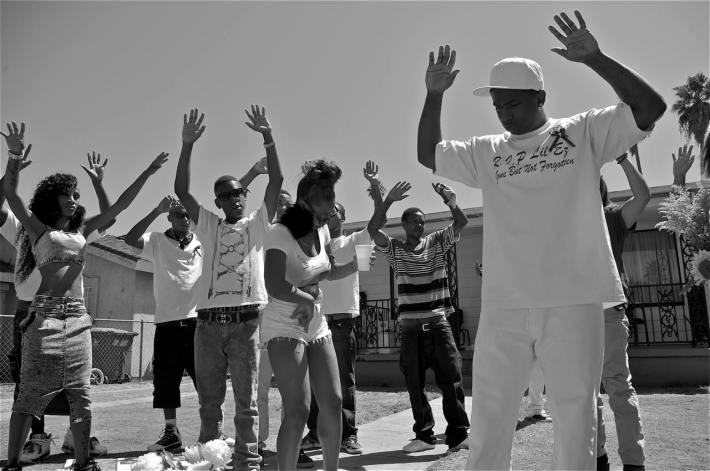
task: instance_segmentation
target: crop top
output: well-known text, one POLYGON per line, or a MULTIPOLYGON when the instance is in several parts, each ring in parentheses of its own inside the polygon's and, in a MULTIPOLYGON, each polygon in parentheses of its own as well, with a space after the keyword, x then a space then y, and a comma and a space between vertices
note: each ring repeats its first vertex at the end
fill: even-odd
POLYGON ((36 267, 40 268, 51 263, 71 263, 84 264, 87 242, 84 236, 81 232, 74 233, 53 229, 49 229, 41 234, 35 243, 33 251, 36 259, 36 267))

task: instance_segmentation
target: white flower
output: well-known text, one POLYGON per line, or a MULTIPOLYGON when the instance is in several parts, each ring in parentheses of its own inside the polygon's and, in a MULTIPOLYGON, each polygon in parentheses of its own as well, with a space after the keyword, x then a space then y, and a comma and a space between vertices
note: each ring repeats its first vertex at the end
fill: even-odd
POLYGON ((148 453, 138 458, 138 460, 131 468, 132 471, 164 471, 163 461, 162 457, 154 453, 148 453))
POLYGON ((188 465, 187 471, 209 471, 213 469, 212 463, 211 463, 207 461, 201 461, 196 463, 188 465))
POLYGON ((184 456, 187 461, 192 464, 197 463, 203 460, 201 449, 201 445, 197 443, 197 445, 185 447, 184 452, 184 456))
POLYGON ((216 467, 224 467, 232 460, 232 451, 225 441, 221 440, 211 440, 203 445, 202 450, 202 454, 203 458, 211 463, 216 467))
POLYGON ((692 262, 692 266, 691 275, 695 279, 695 283, 699 285, 703 282, 706 282, 710 280, 710 252, 704 250, 700 250, 695 256, 692 262))

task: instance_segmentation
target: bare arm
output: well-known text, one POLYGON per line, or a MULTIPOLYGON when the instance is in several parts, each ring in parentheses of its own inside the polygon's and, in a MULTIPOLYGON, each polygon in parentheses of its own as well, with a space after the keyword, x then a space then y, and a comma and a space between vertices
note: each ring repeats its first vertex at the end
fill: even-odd
POLYGON ((565 35, 561 34, 553 25, 548 28, 555 37, 562 42, 565 48, 553 48, 552 51, 571 61, 584 63, 594 71, 612 87, 621 100, 631 108, 638 128, 642 130, 647 130, 662 116, 666 109, 666 105, 661 95, 654 89, 639 75, 629 68, 603 53, 600 49, 596 40, 586 27, 586 24, 579 11, 575 11, 575 15, 579 23, 579 28, 564 12, 560 16, 555 15, 554 20, 565 35))
POLYGON ((467 225, 468 219, 456 202, 456 194, 447 186, 441 183, 433 184, 432 185, 434 189, 442 198, 447 206, 449 206, 453 217, 453 230, 455 235, 458 236, 463 228, 467 225))
POLYGON ((247 172, 243 177, 239 179, 239 183, 241 187, 246 189, 258 175, 265 174, 267 173, 267 166, 266 157, 263 157, 256 162, 247 172))
POLYGON ((185 113, 182 134, 183 143, 178 163, 174 185, 174 190, 177 196, 185 207, 190 218, 195 224, 198 222, 199 214, 199 205, 196 199, 190 192, 190 163, 193 146, 205 130, 206 126, 202 125, 204 117, 204 113, 198 118, 199 109, 191 109, 189 119, 185 113))
POLYGON ((293 285, 285 279, 286 259, 286 255, 283 251, 275 249, 267 249, 265 255, 264 267, 269 267, 264 270, 264 276, 265 286, 269 295, 282 301, 300 304, 308 304, 313 305, 315 302, 315 297, 293 285))
MULTIPOLYGON (((102 183, 105 172, 105 168, 109 159, 105 158, 102 164, 100 154, 93 153, 87 155, 89 165, 88 169, 85 165, 81 166, 89 176, 98 199, 99 205, 99 211, 102 213, 108 210, 111 204, 104 187, 102 183)), ((115 219, 113 219, 105 226, 98 229, 102 232, 105 231, 115 223, 115 219)))
POLYGON ((629 160, 628 158, 624 158, 619 162, 628 180, 632 193, 632 197, 622 204, 621 213, 627 228, 631 228, 636 222, 651 198, 651 194, 649 188, 644 179, 629 160))
POLYGON ((150 213, 130 229, 125 238, 127 244, 139 249, 143 249, 144 245, 144 241, 142 237, 146 232, 151 223, 161 214, 167 213, 174 202, 177 202, 170 196, 165 196, 159 203, 150 213))
POLYGON ((330 263, 330 269, 327 275, 326 279, 332 281, 344 278, 358 271, 357 262, 356 258, 354 258, 349 262, 337 263, 333 254, 332 253, 330 244, 325 247, 330 263))
POLYGON ((269 221, 273 220, 276 213, 277 204, 283 181, 283 176, 281 170, 275 143, 273 139, 271 126, 265 114, 265 109, 256 105, 251 105, 251 114, 245 110, 246 113, 251 122, 244 123, 251 129, 262 134, 264 147, 266 148, 266 161, 267 171, 269 178, 264 198, 264 202, 266 207, 269 221))
POLYGON ((167 161, 168 153, 160 153, 154 160, 147 169, 142 172, 137 178, 119 197, 116 202, 106 211, 89 219, 86 223, 84 229, 84 234, 88 235, 99 228, 104 226, 114 219, 131 204, 140 191, 147 180, 152 175, 167 161))
MULTIPOLYGON (((4 225, 7 219, 8 215, 8 209, 4 206, 5 200, 5 193, 3 189, 4 185, 4 176, 0 180, 0 227, 4 225)), ((32 163, 27 160, 29 154, 32 147, 30 143, 27 147, 24 152, 24 154, 19 167, 19 171, 21 171, 32 163)))
POLYGON ((400 181, 395 184, 383 202, 380 198, 374 197, 375 207, 373 215, 368 223, 367 229, 372 239, 378 246, 383 247, 388 245, 389 238, 381 229, 385 224, 387 220, 387 212, 389 208, 394 202, 402 200, 409 196, 405 194, 411 187, 410 183, 400 181))
POLYGON ((457 53, 448 46, 440 46, 436 62, 434 62, 434 53, 430 51, 429 60, 429 65, 426 72, 425 81, 427 92, 424 106, 418 127, 417 144, 417 154, 419 163, 435 172, 435 152, 436 146, 442 139, 440 120, 443 94, 453 83, 459 70, 453 70, 457 53))

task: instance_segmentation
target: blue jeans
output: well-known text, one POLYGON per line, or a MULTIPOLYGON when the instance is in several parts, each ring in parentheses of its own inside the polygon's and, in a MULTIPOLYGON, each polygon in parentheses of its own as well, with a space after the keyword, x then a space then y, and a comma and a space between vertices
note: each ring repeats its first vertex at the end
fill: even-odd
MULTIPOLYGON (((356 419, 355 415, 356 405, 355 393, 356 389, 355 382, 355 362, 356 352, 355 319, 342 319, 338 320, 329 320, 328 325, 331 332, 339 370, 339 376, 342 394, 342 439, 344 440, 351 436, 357 436, 356 419)), ((318 406, 314 396, 312 396, 311 407, 307 423, 309 432, 313 437, 317 437, 318 406)))
POLYGON ((198 319, 195 334, 195 368, 197 379, 197 388, 200 406, 199 410, 201 423, 199 442, 204 443, 221 437, 223 416, 222 409, 226 393, 226 375, 229 368, 236 409, 234 421, 236 431, 233 470, 259 469, 260 457, 257 450, 257 431, 258 421, 257 392, 259 352, 259 338, 258 319, 235 323, 221 323, 198 319))
POLYGON ((441 391, 443 413, 448 424, 445 432, 447 444, 454 446, 467 437, 469 422, 464 403, 464 392, 462 384, 462 360, 454 340, 451 328, 445 316, 420 320, 400 320, 401 340, 400 367, 405 377, 415 422, 413 428, 416 438, 431 443, 434 439, 434 420, 431 408, 425 393, 425 370, 430 367, 434 370, 437 385, 441 391))

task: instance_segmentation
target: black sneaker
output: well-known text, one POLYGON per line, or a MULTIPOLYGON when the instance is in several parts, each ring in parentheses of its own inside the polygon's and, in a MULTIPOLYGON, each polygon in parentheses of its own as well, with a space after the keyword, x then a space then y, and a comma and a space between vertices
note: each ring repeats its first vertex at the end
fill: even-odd
POLYGON ((362 447, 359 443, 356 435, 352 435, 347 438, 341 442, 341 446, 340 450, 348 454, 354 455, 358 455, 363 453, 362 447))
POLYGON ((623 471, 645 471, 645 466, 643 465, 625 465, 627 464, 623 465, 623 471))
POLYGON ((596 468, 597 471, 609 471, 610 469, 610 464, 608 459, 608 455, 605 453, 604 455, 597 457, 597 461, 596 468))
POLYGON ((297 464, 297 468, 300 469, 309 469, 314 467, 315 466, 313 460, 301 449, 299 453, 297 464))
POLYGON ((173 427, 167 426, 161 433, 159 440, 155 443, 147 447, 147 451, 152 452, 157 452, 165 450, 168 451, 173 451, 181 449, 182 447, 181 437, 177 427, 173 427))
POLYGON ((100 467, 96 461, 92 459, 86 465, 82 466, 80 466, 75 463, 71 465, 70 470, 73 471, 101 471, 100 467))

